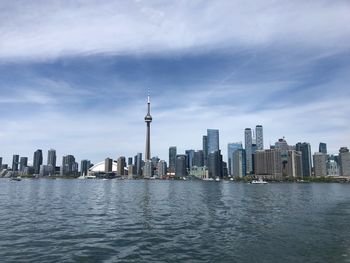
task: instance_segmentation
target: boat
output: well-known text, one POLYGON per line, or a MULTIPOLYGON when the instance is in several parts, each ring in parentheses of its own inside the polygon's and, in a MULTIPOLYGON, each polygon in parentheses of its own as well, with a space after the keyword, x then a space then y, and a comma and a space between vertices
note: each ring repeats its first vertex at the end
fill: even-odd
POLYGON ((9 180, 16 181, 21 181, 22 180, 21 177, 11 177, 11 179, 9 180))
POLYGON ((214 179, 212 178, 204 178, 201 180, 206 181, 214 181, 214 179))
POLYGON ((220 180, 220 178, 218 177, 214 180, 217 182, 221 181, 220 180))
POLYGON ((89 179, 96 179, 96 176, 92 175, 88 175, 84 178, 89 179))
POLYGON ((235 179, 231 178, 230 177, 230 181, 233 181, 235 179))
POLYGON ((268 183, 261 178, 258 179, 260 180, 254 180, 249 184, 266 184, 268 183))
POLYGON ((82 175, 77 178, 79 179, 86 179, 85 175, 82 175))

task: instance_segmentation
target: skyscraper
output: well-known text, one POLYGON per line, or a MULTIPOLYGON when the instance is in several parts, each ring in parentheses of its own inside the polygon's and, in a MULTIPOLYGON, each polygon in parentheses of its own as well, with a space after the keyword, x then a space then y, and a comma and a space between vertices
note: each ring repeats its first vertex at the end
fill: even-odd
POLYGON ((296 144, 296 151, 300 151, 302 154, 302 164, 303 176, 311 176, 312 174, 312 166, 311 151, 311 147, 309 143, 306 142, 302 143, 300 142, 296 144))
POLYGON ((245 150, 241 148, 236 150, 235 150, 232 155, 232 162, 233 166, 231 167, 232 171, 231 175, 235 177, 242 177, 246 176, 246 157, 245 150))
POLYGON ((175 173, 175 169, 176 161, 177 150, 176 146, 172 146, 170 147, 169 148, 169 173, 173 174, 175 173))
POLYGON ((142 153, 137 153, 137 155, 135 157, 135 167, 136 171, 135 172, 136 176, 140 177, 141 175, 142 177, 142 153))
POLYGON ((42 151, 43 150, 39 149, 38 150, 34 152, 33 163, 34 172, 35 174, 39 174, 40 170, 40 164, 41 166, 43 162, 43 158, 42 151))
POLYGON ((221 151, 215 151, 208 154, 208 169, 209 177, 214 178, 218 178, 223 176, 223 171, 222 156, 220 152, 221 151))
POLYGON ((325 143, 320 142, 319 145, 319 152, 322 153, 327 154, 327 144, 325 143))
POLYGON ((148 98, 147 107, 148 109, 147 114, 144 119, 145 119, 147 129, 146 134, 146 146, 145 157, 145 161, 149 161, 151 158, 150 141, 150 126, 152 121, 152 117, 150 113, 150 96, 148 93, 148 98))
POLYGON ((203 150, 198 150, 200 151, 195 151, 194 154, 193 165, 197 167, 203 167, 204 165, 204 157, 203 150))
POLYGON ((247 174, 251 174, 253 170, 252 157, 252 132, 250 128, 246 128, 244 133, 245 141, 246 162, 246 172, 247 174))
POLYGON ((195 151, 193 150, 186 150, 185 153, 187 157, 187 163, 186 165, 187 169, 191 169, 193 165, 194 161, 194 155, 195 151))
POLYGON ((239 149, 242 149, 242 143, 240 142, 236 142, 238 143, 229 143, 228 146, 228 171, 230 175, 233 175, 234 166, 233 157, 234 152, 239 149))
POLYGON ((28 161, 28 157, 21 157, 20 160, 20 165, 19 169, 22 173, 24 171, 25 167, 29 166, 27 165, 28 161))
POLYGON ((314 172, 315 176, 326 176, 327 174, 327 154, 320 152, 316 152, 315 154, 314 152, 313 158, 314 168, 314 172))
POLYGON ((55 170, 56 164, 56 151, 54 149, 50 149, 49 151, 48 149, 48 154, 47 165, 51 165, 55 170))
POLYGON ((205 135, 203 135, 202 142, 202 146, 204 161, 204 165, 206 165, 207 167, 208 151, 208 137, 205 135))
POLYGON ((82 160, 81 163, 81 167, 80 171, 81 175, 87 175, 88 171, 88 170, 90 167, 91 162, 88 160, 82 160))
POLYGON ((119 176, 123 176, 125 174, 124 170, 126 166, 126 160, 124 156, 122 156, 118 158, 117 161, 117 173, 119 176))
POLYGON ((13 155, 12 166, 12 171, 18 171, 19 157, 19 155, 15 155, 17 154, 13 155))
POLYGON ((264 149, 263 134, 263 126, 261 125, 257 125, 256 128, 256 149, 258 150, 262 150, 264 149))
POLYGON ((219 151, 219 130, 215 129, 207 129, 207 138, 208 154, 213 153, 211 152, 219 151))
POLYGON ((183 177, 187 175, 187 171, 186 166, 187 160, 186 162, 187 156, 185 155, 177 155, 176 158, 175 172, 175 176, 179 177, 183 177))
POLYGON ((348 148, 346 147, 341 147, 339 151, 339 155, 340 169, 340 176, 350 176, 350 153, 348 148))
POLYGON ((61 175, 64 176, 69 175, 67 176, 74 175, 78 172, 78 165, 75 161, 75 157, 72 155, 66 155, 68 156, 63 156, 62 160, 62 164, 60 172, 61 175))

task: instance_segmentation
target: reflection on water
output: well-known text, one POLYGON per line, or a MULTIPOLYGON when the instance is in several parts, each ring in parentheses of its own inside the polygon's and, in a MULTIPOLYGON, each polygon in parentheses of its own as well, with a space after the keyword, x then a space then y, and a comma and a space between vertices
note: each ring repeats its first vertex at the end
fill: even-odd
POLYGON ((252 185, 231 182, 171 181, 65 180, 24 180, 19 183, 0 178, 0 254, 1 262, 114 262, 118 261, 129 262, 270 262, 350 262, 350 184, 282 184, 252 185))

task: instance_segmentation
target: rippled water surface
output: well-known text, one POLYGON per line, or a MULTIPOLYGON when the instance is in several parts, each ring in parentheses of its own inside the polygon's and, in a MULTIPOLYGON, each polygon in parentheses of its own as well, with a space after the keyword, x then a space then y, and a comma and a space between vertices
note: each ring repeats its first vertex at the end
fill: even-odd
POLYGON ((0 262, 7 262, 350 262, 350 184, 281 184, 253 185, 229 182, 173 181, 65 180, 23 180, 18 182, 0 178, 0 262))

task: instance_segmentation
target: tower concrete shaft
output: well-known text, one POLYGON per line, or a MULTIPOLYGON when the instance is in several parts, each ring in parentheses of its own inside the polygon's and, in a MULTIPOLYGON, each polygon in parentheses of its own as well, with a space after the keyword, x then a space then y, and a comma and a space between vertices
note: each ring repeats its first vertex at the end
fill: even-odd
POLYGON ((146 117, 145 115, 145 120, 147 128, 146 133, 146 146, 145 157, 145 161, 149 161, 151 159, 150 142, 150 128, 152 120, 152 117, 150 113, 150 95, 148 95, 148 100, 147 104, 148 110, 146 117))

